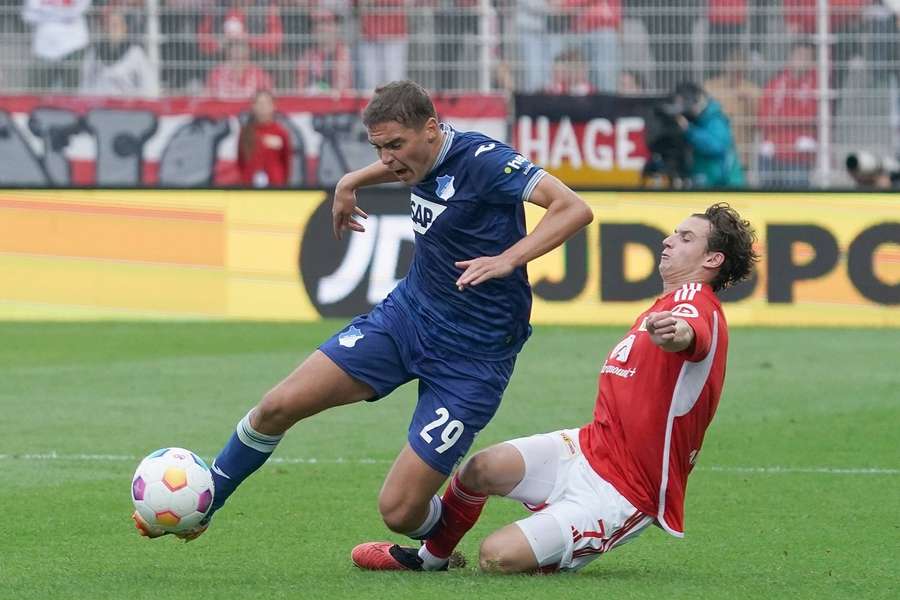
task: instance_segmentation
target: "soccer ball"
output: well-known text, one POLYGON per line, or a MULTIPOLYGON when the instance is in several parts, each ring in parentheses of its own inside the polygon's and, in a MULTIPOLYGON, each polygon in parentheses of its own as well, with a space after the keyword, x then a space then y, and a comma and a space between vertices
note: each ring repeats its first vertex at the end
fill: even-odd
POLYGON ((210 470, 203 460, 191 451, 181 448, 162 448, 148 455, 138 466, 133 477, 131 492, 134 505, 140 515, 149 525, 171 533, 178 533, 188 531, 196 527, 207 514, 212 504, 214 493, 214 483, 210 470))

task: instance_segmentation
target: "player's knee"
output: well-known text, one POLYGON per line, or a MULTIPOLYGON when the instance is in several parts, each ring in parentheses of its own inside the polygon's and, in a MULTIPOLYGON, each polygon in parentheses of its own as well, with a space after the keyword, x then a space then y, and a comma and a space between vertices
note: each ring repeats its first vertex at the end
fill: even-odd
POLYGON ((405 534, 416 529, 421 524, 416 522, 416 507, 400 498, 394 497, 393 495, 382 493, 379 498, 379 511, 386 526, 391 530, 397 533, 405 534))
POLYGON ((460 482, 468 489, 474 492, 484 494, 489 494, 494 492, 493 487, 495 476, 496 466, 496 462, 494 450, 496 446, 479 452, 469 458, 460 470, 459 475, 460 482))
POLYGON ((502 543, 499 537, 492 535, 485 539, 480 546, 479 557, 479 563, 481 570, 485 572, 502 573, 512 573, 518 571, 514 562, 508 552, 506 545, 502 543))
POLYGON ((291 399, 281 387, 277 386, 265 394, 254 411, 252 422, 254 428, 264 433, 280 434, 287 430, 298 420, 291 405, 291 399))

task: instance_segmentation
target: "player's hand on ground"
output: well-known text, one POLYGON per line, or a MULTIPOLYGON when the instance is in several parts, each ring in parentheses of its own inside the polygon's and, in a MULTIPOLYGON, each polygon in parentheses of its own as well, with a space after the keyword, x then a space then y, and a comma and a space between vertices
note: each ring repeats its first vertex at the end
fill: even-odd
POLYGON ((654 344, 661 346, 675 339, 677 324, 677 318, 672 315, 671 311, 650 312, 647 317, 646 329, 654 344))
POLYGON ((457 268, 463 269, 463 272, 455 283, 457 287, 461 292, 467 287, 474 286, 490 279, 501 278, 505 277, 511 274, 515 267, 511 261, 501 255, 490 257, 483 257, 462 261, 458 261, 454 263, 457 268))
POLYGON ((343 185, 339 182, 335 190, 332 210, 333 224, 333 231, 336 239, 341 240, 343 230, 347 229, 353 231, 360 232, 364 232, 366 228, 357 220, 358 216, 364 219, 368 218, 368 214, 357 206, 356 194, 356 190, 347 186, 343 185))

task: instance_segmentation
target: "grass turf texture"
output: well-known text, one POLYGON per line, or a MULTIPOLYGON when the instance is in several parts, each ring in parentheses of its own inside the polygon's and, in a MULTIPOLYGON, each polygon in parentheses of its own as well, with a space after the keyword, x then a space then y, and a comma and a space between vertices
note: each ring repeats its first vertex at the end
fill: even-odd
MULTIPOLYGON (((479 524, 460 545, 471 566, 439 574, 364 573, 351 566, 348 552, 358 541, 403 538, 388 534, 377 515, 376 500, 383 476, 402 444, 415 399, 415 385, 405 386, 383 401, 328 411, 295 427, 275 452, 281 459, 320 459, 316 462, 270 462, 235 494, 202 538, 186 545, 171 538, 141 540, 130 524, 129 480, 140 457, 157 447, 181 444, 211 459, 249 406, 342 323, 314 324, 143 323, 0 324, 0 598, 362 598, 607 598, 889 598, 899 592, 900 488, 897 429, 900 420, 899 331, 888 330, 733 329, 726 390, 688 491, 686 538, 678 542, 654 527, 633 543, 600 558, 578 575, 502 577, 476 571, 478 541, 492 530, 524 515, 520 505, 492 498, 479 524), (888 468, 878 475, 819 472, 741 472, 733 467, 888 468), (58 458, 26 456, 53 452, 58 458), (78 455, 113 455, 104 459, 78 455)), ((498 415, 477 439, 476 449, 508 438, 582 424, 591 417, 598 368, 623 329, 538 327, 522 355, 498 415)))

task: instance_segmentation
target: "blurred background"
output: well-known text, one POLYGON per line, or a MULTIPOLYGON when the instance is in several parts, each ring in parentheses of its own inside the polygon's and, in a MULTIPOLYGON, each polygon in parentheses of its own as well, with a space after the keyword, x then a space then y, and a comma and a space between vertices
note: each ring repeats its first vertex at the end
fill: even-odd
POLYGON ((2 0, 0 12, 0 152, 10 160, 0 170, 0 185, 240 185, 235 169, 238 132, 257 90, 271 90, 298 161, 288 182, 292 187, 334 183, 339 171, 359 166, 372 157, 359 148, 360 129, 339 115, 354 116, 378 83, 410 77, 447 102, 441 115, 509 141, 572 184, 593 187, 744 187, 766 189, 887 188, 897 181, 895 157, 900 143, 900 102, 898 98, 900 0, 346 0, 2 0), (695 84, 726 118, 742 178, 717 182, 695 176, 692 154, 700 151, 671 117, 691 109, 672 102, 679 84, 695 84), (204 160, 168 165, 168 175, 157 173, 165 150, 179 154, 171 142, 174 135, 203 138, 204 160), (320 152, 336 152, 337 160, 316 177, 320 152), (190 133, 177 129, 187 119, 198 119, 190 133), (119 141, 107 147, 103 131, 119 141), (109 134, 127 124, 128 135, 109 134))

